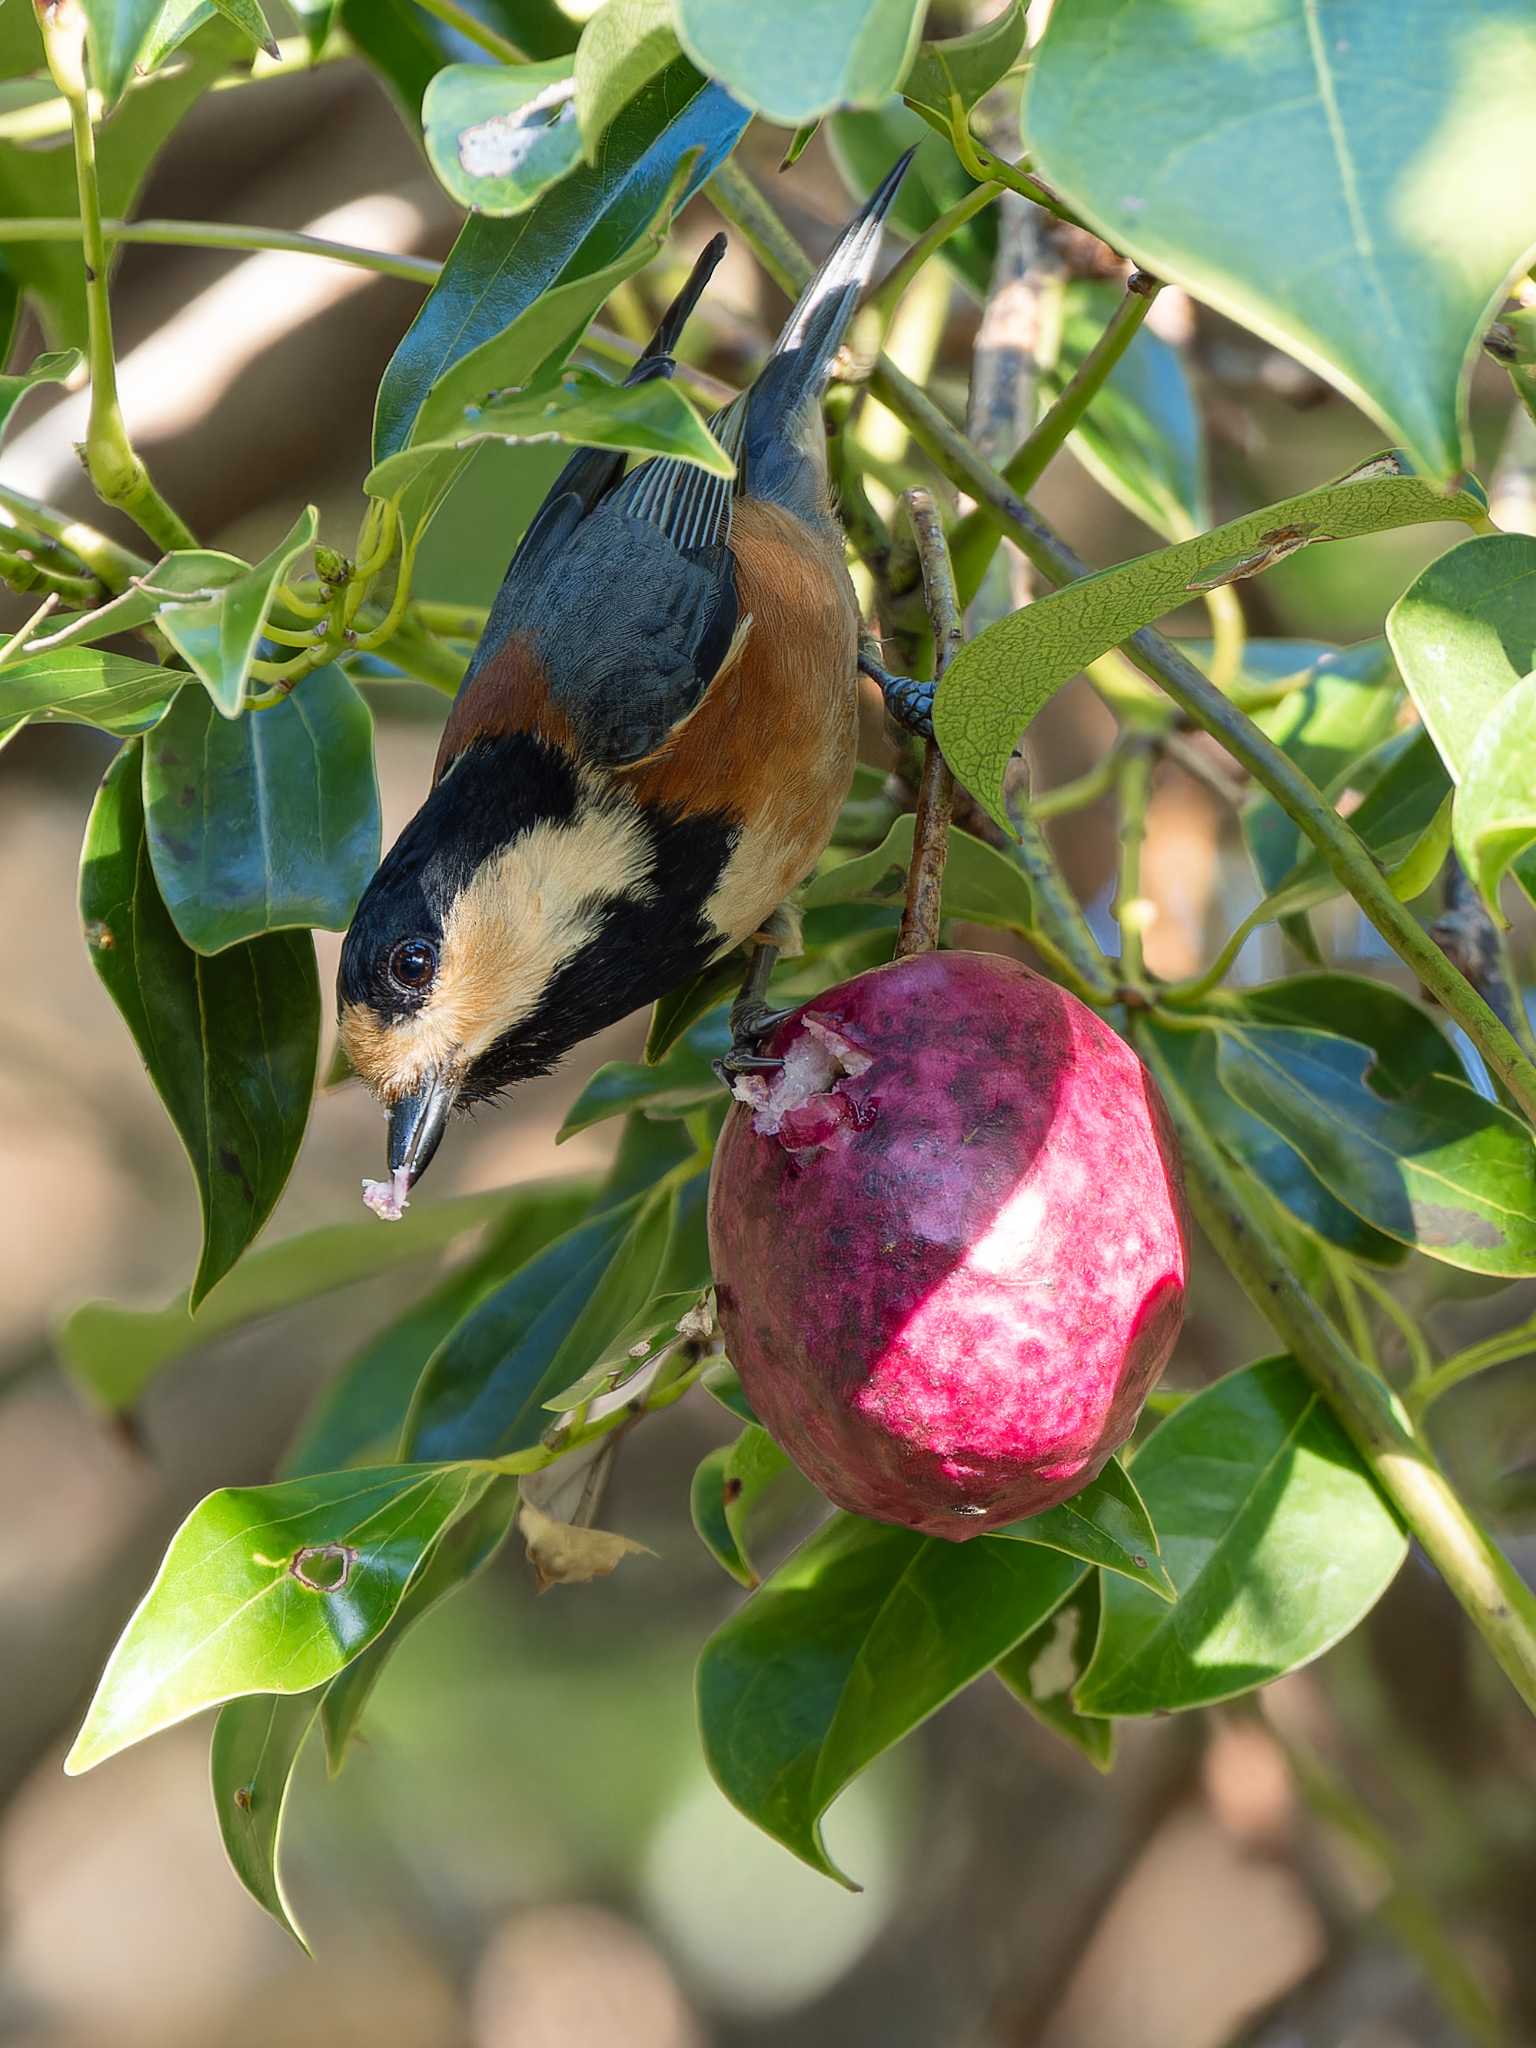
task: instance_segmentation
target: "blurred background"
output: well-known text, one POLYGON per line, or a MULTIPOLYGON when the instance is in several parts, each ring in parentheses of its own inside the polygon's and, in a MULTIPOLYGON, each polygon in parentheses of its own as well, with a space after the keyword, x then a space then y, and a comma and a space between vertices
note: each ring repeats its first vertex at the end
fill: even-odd
MULTIPOLYGON (((327 1379, 428 1281, 422 1268, 337 1295, 188 1356, 151 1387, 131 1441, 94 1415, 56 1369, 49 1328, 83 1298, 159 1302, 185 1286, 198 1238, 191 1179, 128 1038, 89 967, 74 908, 78 840, 110 740, 68 726, 26 731, 0 757, 0 1116, 9 1203, 0 1245, 0 1641, 7 1678, 0 1740, 0 2039, 30 2048, 558 2048, 977 2044, 975 2048, 1421 2048, 1536 2039, 1536 1828, 1531 1725, 1417 1558, 1357 1636, 1256 1703, 1125 1730, 1118 1767, 1103 1779, 985 1680, 857 1785, 829 1821, 831 1850, 867 1887, 847 1896, 753 1832, 706 1781, 692 1725, 691 1664, 701 1639, 740 1597, 693 1538, 686 1507, 691 1467, 732 1425, 700 1394, 626 1444, 602 1518, 651 1548, 609 1580, 536 1597, 519 1548, 413 1634, 388 1669, 347 1772, 332 1785, 309 1757, 291 1803, 285 1868, 314 1962, 265 1919, 224 1868, 206 1786, 206 1722, 179 1728, 73 1782, 59 1764, 106 1653, 186 1509, 213 1485, 263 1482, 327 1379)), ((116 275, 125 409, 162 487, 208 545, 259 556, 309 500, 343 546, 359 515, 374 386, 420 298, 417 288, 299 257, 131 248, 116 275)), ((377 79, 352 60, 202 102, 160 159, 139 211, 259 223, 440 257, 457 222, 377 79)), ((1378 430, 1306 374, 1166 292, 1152 321, 1190 346, 1206 423, 1217 520, 1337 473, 1380 444, 1378 430)), ((1187 974, 1255 899, 1231 809, 1198 773, 1162 769, 1146 869, 1153 971, 1187 974)), ((1311 548, 1242 592, 1252 631, 1348 641, 1365 635, 1449 529, 1418 529, 1341 549, 1311 548)), ((1446 1457, 1529 1569, 1536 1567, 1536 1409, 1522 1365, 1481 1377, 1436 1411, 1446 1457)), ((433 1173, 435 1195, 601 1165, 612 1125, 553 1147, 563 1109, 596 1061, 638 1052, 638 1020, 458 1136, 433 1173)), ((478 457, 418 576, 423 595, 484 604, 558 455, 533 448, 478 457)), ((355 1087, 324 1093, 270 1240, 356 1214, 358 1180, 382 1167, 382 1125, 355 1087)), ((30 398, 3 455, 9 483, 98 520, 73 453, 84 401, 47 390, 30 398)), ((425 789, 443 700, 412 684, 374 690, 387 841, 425 789)), ((1170 1381, 1193 1387, 1271 1348, 1246 1303, 1207 1260, 1170 1381)), ((754 130, 744 157, 806 240, 821 246, 851 202, 823 140, 780 178, 781 135, 754 130)), ((1095 563, 1137 552, 1152 541, 1067 458, 1039 493, 1043 509, 1095 563)), ((737 251, 719 276, 709 368, 735 376, 781 302, 737 251)), ((1081 774, 1104 748, 1108 714, 1077 685, 1039 722, 1031 766, 1040 789, 1081 774)), ((960 287, 895 339, 912 373, 963 390, 979 308, 960 287)), ((1440 1335, 1461 1343, 1533 1306, 1470 1291, 1444 1268, 1408 1281, 1440 1335)), ((1106 932, 1115 849, 1105 810, 1063 820, 1062 858, 1106 932)), ((1508 385, 1489 370, 1473 392, 1485 477, 1506 445, 1508 385)), ((1332 927, 1341 965, 1390 971, 1367 928, 1332 927)), ((1273 936, 1243 956, 1250 980, 1281 968, 1273 936)), ((697 201, 679 239, 690 254, 715 224, 697 201)))

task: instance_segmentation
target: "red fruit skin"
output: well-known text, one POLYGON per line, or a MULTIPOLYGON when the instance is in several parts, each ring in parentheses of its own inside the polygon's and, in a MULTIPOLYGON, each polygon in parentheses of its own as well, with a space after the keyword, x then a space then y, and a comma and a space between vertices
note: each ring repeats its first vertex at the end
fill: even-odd
POLYGON ((1183 1323, 1187 1229, 1176 1141, 1155 1084, 1131 1049, 1077 998, 1003 956, 944 951, 889 964, 818 996, 778 1027, 763 1049, 780 1057, 819 1022, 870 1061, 790 1113, 778 1135, 761 1135, 745 1103, 730 1110, 715 1156, 708 1219, 720 1325, 747 1397, 769 1432, 825 1495, 844 1509, 958 1542, 1042 1511, 1081 1491, 1129 1436, 1183 1323))

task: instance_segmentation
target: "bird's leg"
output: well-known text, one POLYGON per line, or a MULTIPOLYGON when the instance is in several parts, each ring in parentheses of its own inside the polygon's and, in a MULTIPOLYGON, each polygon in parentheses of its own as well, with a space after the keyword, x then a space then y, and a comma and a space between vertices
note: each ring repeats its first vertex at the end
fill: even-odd
POLYGON ((898 724, 925 740, 934 740, 932 715, 935 687, 934 682, 896 676, 886 670, 867 652, 861 651, 858 660, 859 671, 875 682, 881 689, 887 709, 898 724))
POLYGON ((748 969, 730 1013, 732 1043, 727 1053, 713 1064, 717 1075, 727 1087, 738 1074, 778 1071, 783 1061, 762 1054, 754 1050, 761 1040, 793 1013, 791 1009, 774 1009, 765 1001, 773 967, 783 951, 799 951, 799 920, 791 906, 781 906, 747 942, 752 950, 748 969))

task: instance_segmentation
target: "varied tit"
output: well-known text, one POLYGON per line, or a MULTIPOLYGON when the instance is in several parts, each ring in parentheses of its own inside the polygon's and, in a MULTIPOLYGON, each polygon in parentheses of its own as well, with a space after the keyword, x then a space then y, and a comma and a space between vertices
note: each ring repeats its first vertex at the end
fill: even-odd
MULTIPOLYGON (((354 1068, 389 1111, 389 1183, 364 1183, 369 1205, 393 1217, 434 1153, 451 1112, 550 1069, 574 1044, 681 985, 716 958, 756 937, 766 947, 771 919, 824 851, 852 777, 857 726, 858 610, 828 489, 821 395, 879 250, 881 227, 909 158, 902 159, 847 229, 800 299, 756 382, 710 422, 737 467, 734 481, 672 459, 649 459, 625 475, 623 454, 584 449, 561 472, 515 553, 447 720, 428 797, 371 880, 343 945, 339 982, 340 1038, 354 1068)), ((708 246, 628 382, 671 375, 677 338, 726 246, 722 235, 708 246)), ((891 701, 921 729, 921 686, 904 685, 891 701)))

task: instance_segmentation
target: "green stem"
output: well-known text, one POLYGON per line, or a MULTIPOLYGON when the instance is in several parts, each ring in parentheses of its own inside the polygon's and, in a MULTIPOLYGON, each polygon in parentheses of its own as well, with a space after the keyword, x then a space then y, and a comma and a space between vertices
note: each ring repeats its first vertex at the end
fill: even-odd
POLYGON ((1117 777, 1120 801, 1120 852, 1116 909, 1120 932, 1120 972, 1126 987, 1141 989, 1145 980, 1143 940, 1145 906, 1141 894, 1141 863, 1146 834, 1152 770, 1152 752, 1145 741, 1128 746, 1121 757, 1117 777))
POLYGON ((84 16, 73 9, 67 15, 40 15, 49 69, 69 107, 76 169, 86 294, 91 397, 84 451, 86 469, 100 498, 126 513, 159 547, 170 550, 196 546, 190 530, 157 491, 131 443, 119 403, 108 287, 108 259, 101 219, 95 155, 95 141, 84 71, 84 16))
MULTIPOLYGON (((1161 284, 1137 271, 1130 280, 1124 298, 1095 343, 1059 395, 1000 471, 1007 484, 1021 497, 1033 488, 1074 430, 1139 331, 1161 284)), ((966 515, 957 525, 952 542, 957 574, 963 600, 969 602, 980 585, 1000 537, 998 526, 985 510, 979 508, 966 515)))
POLYGON ((456 0, 417 0, 417 4, 487 53, 505 64, 520 65, 529 62, 528 55, 509 38, 480 21, 456 0))
POLYGON ((1408 1422, 1390 1388, 1355 1355, 1274 1247, 1272 1236, 1251 1207, 1251 1190, 1227 1164, 1179 1089, 1175 1075, 1150 1032, 1136 1031, 1136 1046, 1162 1088, 1182 1142, 1187 1187, 1197 1215, 1216 1250, 1321 1394, 1528 1706, 1536 1712, 1536 1597, 1477 1524, 1408 1422))
POLYGON ((946 241, 972 218, 998 197, 1003 188, 999 183, 987 183, 975 187, 933 222, 904 253, 866 304, 866 309, 875 312, 882 326, 889 320, 902 296, 929 260, 946 241))
MULTIPOLYGON (((192 220, 150 219, 131 222, 102 219, 97 224, 105 245, 129 244, 224 249, 244 252, 274 250, 325 258, 429 287, 439 277, 442 265, 434 260, 366 248, 297 232, 264 227, 192 220)), ((84 221, 66 216, 0 219, 0 243, 81 240, 84 221)))
POLYGON ((413 628, 412 619, 408 617, 401 629, 374 650, 381 659, 394 663, 415 680, 423 682, 450 697, 455 694, 463 678, 466 664, 464 656, 445 646, 426 632, 413 628))
MULTIPOLYGON (((215 77, 206 89, 215 93, 264 83, 354 55, 353 49, 344 37, 336 34, 322 52, 312 55, 306 37, 298 36, 279 40, 277 58, 260 51, 246 67, 215 77)), ((71 126, 68 99, 57 97, 14 109, 0 117, 0 140, 23 144, 43 141, 68 133, 71 126)), ((190 68, 192 58, 179 63, 171 62, 148 74, 133 73, 127 81, 124 96, 126 100, 145 88, 157 86, 190 68)), ((106 110, 100 93, 92 89, 88 99, 93 118, 99 120, 106 110)))
POLYGON ((1420 1374, 1405 1396, 1405 1402, 1416 1421, 1446 1392, 1476 1375, 1514 1361, 1536 1351, 1536 1317, 1452 1356, 1441 1365, 1420 1374))
POLYGON ((426 631, 450 639, 477 641, 484 629, 488 616, 487 608, 470 605, 456 605, 438 601, 418 600, 412 604, 411 615, 426 631))
POLYGON ((1246 643, 1246 620, 1236 586, 1224 584, 1202 593, 1212 632, 1212 648, 1210 676, 1213 685, 1225 693, 1231 693, 1240 678, 1243 654, 1246 643))
POLYGON ((20 553, 0 549, 0 577, 15 593, 24 594, 39 590, 51 592, 76 611, 88 610, 101 601, 102 586, 93 578, 59 570, 20 553))
MULTIPOLYGON (((1375 1278, 1367 1267, 1355 1260, 1352 1264, 1353 1281, 1381 1310, 1395 1326, 1403 1340, 1415 1383, 1430 1378, 1436 1369, 1434 1353, 1420 1325, 1408 1310, 1399 1302, 1388 1287, 1375 1278)), ((1414 1405, 1415 1396, 1411 1393, 1406 1398, 1406 1404, 1417 1421, 1414 1405)))
POLYGON ((1114 787, 1119 771, 1119 755, 1117 747, 1111 746, 1094 766, 1077 778, 1031 798, 1029 808, 1031 816, 1038 822, 1081 809, 1108 793, 1114 787))
POLYGON ((7 485, 0 484, 0 510, 9 514, 19 527, 29 528, 61 543, 113 593, 126 589, 134 577, 147 574, 153 564, 94 528, 7 485))

